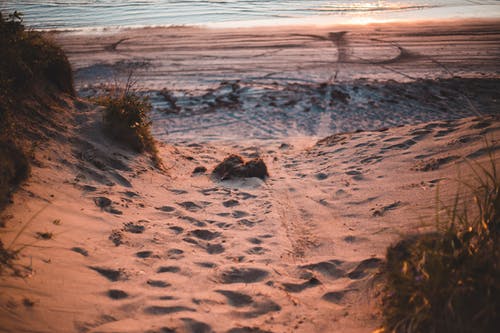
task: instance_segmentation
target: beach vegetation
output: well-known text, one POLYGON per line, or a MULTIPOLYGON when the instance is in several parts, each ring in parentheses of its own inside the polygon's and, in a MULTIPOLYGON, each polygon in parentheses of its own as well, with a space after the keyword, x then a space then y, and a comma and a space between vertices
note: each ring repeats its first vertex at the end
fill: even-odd
POLYGON ((1 61, 0 68, 0 92, 3 98, 24 93, 31 93, 37 84, 48 82, 60 91, 75 96, 73 81, 73 76, 70 64, 63 50, 45 35, 39 32, 27 29, 23 23, 23 15, 18 12, 6 15, 0 12, 0 54, 1 61))
POLYGON ((475 176, 472 184, 461 184, 467 194, 457 194, 452 205, 444 207, 444 218, 436 213, 436 232, 409 236, 388 248, 384 267, 381 272, 385 282, 385 288, 382 303, 383 327, 382 332, 496 332, 500 323, 500 181, 493 156, 490 156, 491 166, 483 167, 478 164, 473 166, 475 176))
POLYGON ((25 137, 24 129, 27 123, 32 122, 32 113, 39 112, 36 107, 25 107, 26 103, 38 99, 42 100, 41 96, 49 91, 56 92, 61 92, 74 95, 74 90, 72 72, 68 59, 60 47, 39 32, 33 31, 25 27, 22 14, 18 12, 7 14, 0 12, 0 154, 0 209, 8 203, 11 192, 24 180, 28 177, 30 172, 28 147, 32 145, 25 137))
POLYGON ((134 88, 135 83, 131 78, 131 73, 125 84, 121 85, 117 84, 105 94, 95 99, 96 102, 104 107, 103 118, 104 129, 106 133, 116 140, 137 152, 141 153, 145 152, 150 154, 153 164, 158 168, 162 169, 162 162, 159 156, 156 142, 151 133, 151 123, 149 117, 152 107, 147 97, 141 96, 134 88))

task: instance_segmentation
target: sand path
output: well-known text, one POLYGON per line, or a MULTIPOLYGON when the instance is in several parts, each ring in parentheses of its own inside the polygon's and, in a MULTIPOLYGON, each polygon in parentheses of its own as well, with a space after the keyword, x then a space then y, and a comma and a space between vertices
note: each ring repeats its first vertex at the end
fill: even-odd
POLYGON ((147 162, 108 142, 100 134, 97 110, 87 109, 75 128, 81 139, 71 145, 47 146, 39 160, 32 179, 15 197, 15 203, 5 213, 12 216, 7 228, 9 240, 35 215, 36 223, 31 223, 15 244, 22 247, 20 273, 25 279, 3 276, 1 314, 6 332, 331 332, 371 332, 378 324, 376 305, 378 288, 374 275, 381 262, 386 246, 402 234, 426 230, 434 224, 435 186, 440 183, 442 201, 449 202, 456 191, 455 175, 466 166, 463 157, 482 163, 488 160, 488 152, 484 149, 483 136, 487 136, 498 151, 500 135, 500 121, 493 117, 434 122, 379 131, 339 134, 314 143, 310 138, 303 139, 209 142, 190 140, 161 148, 161 152, 169 169, 168 175, 149 170, 147 162), (206 174, 192 174, 196 166, 204 165, 210 170, 231 152, 239 152, 246 158, 260 155, 269 166, 270 178, 265 182, 255 178, 240 180, 219 181, 206 174), (43 232, 53 233, 49 239, 40 238, 43 232))

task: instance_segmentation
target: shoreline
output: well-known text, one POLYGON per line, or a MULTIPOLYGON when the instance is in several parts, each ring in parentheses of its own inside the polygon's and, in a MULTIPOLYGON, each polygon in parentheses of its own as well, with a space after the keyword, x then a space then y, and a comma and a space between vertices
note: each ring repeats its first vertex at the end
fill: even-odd
MULTIPOLYGON (((252 28, 269 27, 308 26, 313 25, 322 26, 381 23, 397 23, 409 22, 414 23, 427 20, 444 21, 452 20, 483 19, 500 20, 500 5, 496 4, 457 4, 448 6, 428 5, 417 5, 405 7, 369 7, 358 9, 343 9, 327 11, 305 11, 294 14, 294 12, 272 15, 273 10, 267 15, 264 9, 259 18, 252 18, 251 13, 248 17, 243 13, 237 14, 231 13, 234 17, 230 19, 224 18, 223 11, 215 15, 220 17, 210 19, 194 15, 197 21, 189 20, 189 14, 181 19, 167 16, 162 19, 167 22, 162 22, 161 15, 152 19, 144 17, 139 13, 137 17, 125 19, 104 16, 100 18, 98 13, 94 13, 93 21, 86 27, 83 20, 79 26, 64 26, 64 22, 58 22, 56 17, 51 17, 57 13, 47 13, 38 19, 49 21, 45 24, 58 25, 62 28, 46 27, 40 27, 40 23, 32 26, 43 31, 58 30, 73 30, 102 32, 106 30, 128 29, 132 28, 181 26, 205 28, 252 28), (142 23, 130 24, 130 19, 137 20, 142 23), (125 20, 126 24, 113 24, 113 22, 118 23, 125 20), (99 26, 101 21, 105 24, 99 26), (306 13, 316 13, 308 15, 306 13), (46 18, 50 15, 50 19, 46 18)), ((28 9, 27 16, 32 13, 28 9)), ((68 11, 69 16, 75 14, 68 11)), ((84 14, 89 15, 90 11, 84 14)))
POLYGON ((82 96, 90 96, 125 79, 131 71, 140 90, 149 96, 155 108, 153 115, 155 130, 160 140, 167 142, 174 136, 195 137, 202 132, 206 139, 213 139, 211 132, 215 130, 223 138, 265 137, 276 136, 324 136, 345 131, 364 130, 437 120, 447 120, 476 115, 468 99, 474 99, 474 94, 481 96, 474 107, 492 110, 495 105, 495 82, 500 79, 500 22, 488 20, 460 20, 448 22, 429 21, 423 26, 419 24, 374 24, 362 26, 306 27, 291 27, 248 29, 157 28, 135 29, 102 35, 53 34, 55 38, 65 49, 75 70, 76 86, 82 96), (178 105, 173 105, 168 96, 172 96, 178 105))

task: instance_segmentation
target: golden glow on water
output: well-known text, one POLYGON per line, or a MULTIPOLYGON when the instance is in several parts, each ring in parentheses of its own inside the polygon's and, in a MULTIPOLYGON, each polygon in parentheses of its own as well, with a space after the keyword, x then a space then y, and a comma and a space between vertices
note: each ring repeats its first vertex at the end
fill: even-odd
POLYGON ((490 0, 366 0, 347 1, 347 0, 241 0, 222 1, 202 0, 156 0, 122 1, 120 6, 116 6, 116 0, 76 0, 70 1, 48 0, 43 2, 26 0, 2 0, 0 4, 0 10, 5 11, 19 10, 25 14, 26 23, 35 28, 44 29, 92 29, 155 26, 177 26, 181 25, 219 27, 242 27, 259 26, 327 24, 365 24, 377 22, 457 18, 500 18, 500 1, 490 0))

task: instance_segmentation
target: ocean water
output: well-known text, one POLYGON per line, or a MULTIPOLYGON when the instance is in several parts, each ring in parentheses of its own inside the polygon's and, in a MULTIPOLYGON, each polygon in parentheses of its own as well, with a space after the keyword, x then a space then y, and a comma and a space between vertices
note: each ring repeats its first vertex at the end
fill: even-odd
POLYGON ((376 1, 370 0, 344 1, 340 0, 310 0, 306 1, 292 0, 281 1, 277 0, 133 0, 129 1, 109 0, 56 0, 38 1, 16 0, 0 0, 0 10, 7 13, 16 10, 24 13, 26 22, 35 29, 91 29, 113 27, 192 25, 231 27, 301 24, 367 23, 373 21, 424 19, 429 18, 500 17, 500 0, 495 0, 380 0, 376 1))

